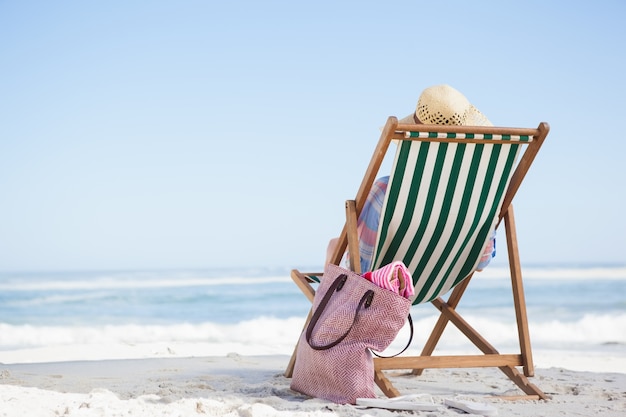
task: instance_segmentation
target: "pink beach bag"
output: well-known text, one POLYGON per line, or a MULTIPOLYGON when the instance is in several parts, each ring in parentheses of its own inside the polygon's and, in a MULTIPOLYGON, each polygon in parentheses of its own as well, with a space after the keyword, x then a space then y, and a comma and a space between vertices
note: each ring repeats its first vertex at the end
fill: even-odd
POLYGON ((371 350, 380 351, 386 349, 395 338, 407 319, 411 305, 410 300, 396 293, 380 287, 351 271, 334 265, 328 265, 316 293, 313 304, 313 314, 307 327, 300 337, 293 374, 291 389, 315 397, 341 404, 355 404, 357 398, 375 398, 374 368, 371 350))

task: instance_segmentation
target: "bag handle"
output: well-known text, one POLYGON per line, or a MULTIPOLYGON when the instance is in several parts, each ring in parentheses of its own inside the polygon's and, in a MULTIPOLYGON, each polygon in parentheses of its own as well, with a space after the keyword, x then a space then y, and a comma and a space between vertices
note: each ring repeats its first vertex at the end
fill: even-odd
MULTIPOLYGON (((306 335, 306 339, 311 348, 315 350, 326 350, 335 346, 345 339, 355 324, 358 320, 359 312, 362 308, 369 308, 372 302, 374 295, 374 291, 370 290, 366 291, 360 301, 356 309, 354 318, 350 326, 346 332, 336 340, 326 345, 314 345, 311 340, 313 331, 323 312, 333 294, 341 290, 348 278, 346 274, 340 274, 331 285, 315 311, 307 328, 306 335)), ((410 329, 410 334, 408 342, 404 348, 399 352, 390 356, 383 356, 370 349, 373 354, 380 358, 390 358, 398 356, 407 350, 411 343, 414 335, 414 330, 412 318, 409 313, 407 317, 410 329)))
POLYGON ((340 291, 343 287, 348 278, 346 274, 340 274, 331 285, 315 311, 307 328, 306 335, 306 339, 311 348, 315 350, 326 350, 335 346, 345 339, 359 318, 359 311, 363 308, 369 308, 372 302, 374 295, 374 290, 367 290, 362 297, 355 311, 355 314, 351 324, 344 334, 342 335, 335 341, 325 345, 316 345, 311 341, 314 328, 331 298, 334 293, 340 291))
POLYGON ((379 358, 392 358, 398 356, 407 350, 411 343, 414 335, 414 330, 412 318, 410 314, 408 314, 407 319, 409 324, 410 330, 410 334, 408 342, 404 348, 399 352, 393 355, 387 356, 385 356, 381 355, 374 351, 370 349, 370 350, 373 354, 379 358))

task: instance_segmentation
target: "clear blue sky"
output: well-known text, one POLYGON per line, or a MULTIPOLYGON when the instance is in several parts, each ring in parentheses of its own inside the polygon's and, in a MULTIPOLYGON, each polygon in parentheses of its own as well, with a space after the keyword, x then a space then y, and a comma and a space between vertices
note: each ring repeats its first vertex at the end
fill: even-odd
POLYGON ((411 112, 422 89, 445 82, 460 90, 497 125, 534 126, 544 120, 553 128, 515 201, 522 261, 528 263, 626 263, 626 136, 622 131, 626 110, 626 4, 621 0, 589 2, 511 1, 314 1, 0 1, 0 271, 35 270, 321 265, 328 239, 338 233, 344 220, 343 201, 354 196, 382 126, 389 115, 404 116, 411 112))

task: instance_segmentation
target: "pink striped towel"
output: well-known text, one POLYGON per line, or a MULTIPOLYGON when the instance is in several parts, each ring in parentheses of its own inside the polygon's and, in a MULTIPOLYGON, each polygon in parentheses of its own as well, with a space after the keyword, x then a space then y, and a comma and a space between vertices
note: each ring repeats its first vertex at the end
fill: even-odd
POLYGON ((414 287, 411 274, 402 261, 397 261, 370 272, 367 272, 362 276, 382 288, 384 288, 396 293, 406 298, 411 298, 414 294, 414 287))

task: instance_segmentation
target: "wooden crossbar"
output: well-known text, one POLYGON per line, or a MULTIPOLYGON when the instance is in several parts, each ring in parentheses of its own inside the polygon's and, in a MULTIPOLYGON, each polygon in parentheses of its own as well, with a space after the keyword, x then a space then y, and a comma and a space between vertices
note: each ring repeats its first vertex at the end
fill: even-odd
POLYGON ((399 357, 380 359, 374 357, 374 364, 375 370, 395 370, 404 369, 411 370, 416 367, 423 368, 479 368, 483 367, 522 366, 522 356, 519 354, 489 354, 487 355, 439 355, 415 357, 399 357))
MULTIPOLYGON (((436 139, 459 139, 459 142, 468 142, 468 140, 486 141, 495 142, 499 141, 506 142, 530 142, 533 140, 533 136, 529 135, 514 135, 500 134, 478 133, 464 133, 442 132, 432 132, 422 131, 418 132, 408 131, 404 131, 404 139, 427 139, 432 142, 436 139)), ((401 133, 403 132, 396 132, 396 134, 401 133)))

